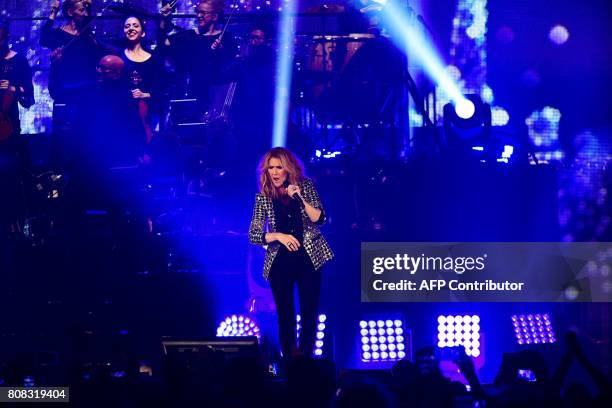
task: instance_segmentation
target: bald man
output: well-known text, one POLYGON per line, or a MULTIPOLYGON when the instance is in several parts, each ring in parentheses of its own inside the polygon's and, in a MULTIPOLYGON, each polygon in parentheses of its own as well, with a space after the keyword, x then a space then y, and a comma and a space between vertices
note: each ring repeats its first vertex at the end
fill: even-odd
POLYGON ((106 81, 116 81, 121 79, 125 65, 124 61, 119 57, 115 55, 105 55, 99 62, 97 68, 98 80, 99 82, 106 81))

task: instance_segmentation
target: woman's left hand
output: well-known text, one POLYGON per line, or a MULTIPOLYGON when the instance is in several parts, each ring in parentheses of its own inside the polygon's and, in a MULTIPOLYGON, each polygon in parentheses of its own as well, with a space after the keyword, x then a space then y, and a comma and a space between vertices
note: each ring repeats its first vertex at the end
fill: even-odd
POLYGON ((301 191, 298 185, 296 185, 290 184, 287 188, 287 194, 291 197, 292 197, 296 194, 301 197, 301 191))

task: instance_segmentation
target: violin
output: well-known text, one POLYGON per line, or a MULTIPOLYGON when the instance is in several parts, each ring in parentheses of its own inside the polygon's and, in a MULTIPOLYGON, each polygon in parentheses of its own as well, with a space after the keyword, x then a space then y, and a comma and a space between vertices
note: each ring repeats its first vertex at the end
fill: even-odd
MULTIPOLYGON (((143 99, 138 99, 138 111, 141 122, 146 136, 146 140, 147 144, 151 142, 153 138, 153 130, 152 130, 148 120, 149 114, 149 107, 147 102, 143 99)), ((130 75, 130 79, 132 86, 132 90, 139 89, 142 82, 142 77, 138 71, 134 70, 130 75)))

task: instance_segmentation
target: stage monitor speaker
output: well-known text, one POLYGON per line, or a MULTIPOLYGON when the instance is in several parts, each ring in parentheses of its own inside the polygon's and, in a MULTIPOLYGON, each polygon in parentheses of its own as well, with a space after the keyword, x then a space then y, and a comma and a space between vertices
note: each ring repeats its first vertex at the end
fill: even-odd
POLYGON ((242 364, 256 364, 259 357, 258 342, 257 337, 234 337, 232 338, 221 338, 206 340, 188 340, 162 339, 164 357, 162 367, 171 395, 176 396, 176 406, 218 406, 223 398, 224 380, 227 381, 228 368, 232 361, 242 364))
POLYGON ((218 338, 210 340, 182 340, 163 338, 162 343, 165 357, 182 356, 191 354, 214 353, 222 353, 227 356, 248 356, 256 355, 258 350, 258 339, 254 336, 249 336, 245 337, 234 337, 218 338))

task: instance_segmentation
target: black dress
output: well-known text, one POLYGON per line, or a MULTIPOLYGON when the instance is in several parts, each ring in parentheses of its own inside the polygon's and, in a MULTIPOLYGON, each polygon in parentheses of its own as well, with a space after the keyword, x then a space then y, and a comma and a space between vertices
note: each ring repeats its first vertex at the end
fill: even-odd
POLYGON ((152 125, 154 125, 163 105, 163 96, 166 81, 163 63, 162 59, 155 53, 151 53, 151 57, 144 61, 140 62, 134 61, 128 58, 123 50, 118 53, 125 64, 124 71, 128 80, 130 89, 139 89, 143 92, 151 94, 151 98, 145 100, 149 106, 150 119, 152 125))

